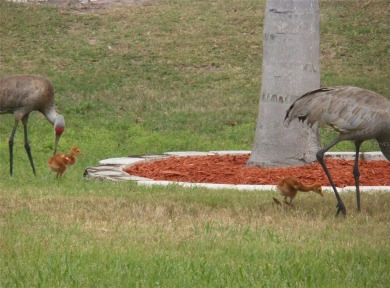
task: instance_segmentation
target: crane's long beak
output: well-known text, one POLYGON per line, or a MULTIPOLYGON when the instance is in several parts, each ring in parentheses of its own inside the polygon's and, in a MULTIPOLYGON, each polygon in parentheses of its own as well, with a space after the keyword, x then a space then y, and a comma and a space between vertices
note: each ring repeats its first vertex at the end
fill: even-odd
POLYGON ((65 121, 63 116, 59 114, 58 114, 55 121, 54 125, 55 139, 54 150, 54 154, 52 155, 55 155, 57 150, 59 140, 65 128, 65 121))
POLYGON ((54 154, 53 154, 54 156, 57 152, 58 143, 60 140, 61 135, 64 130, 63 131, 63 128, 61 132, 57 131, 58 130, 60 129, 55 129, 56 135, 56 137, 54 143, 54 154))

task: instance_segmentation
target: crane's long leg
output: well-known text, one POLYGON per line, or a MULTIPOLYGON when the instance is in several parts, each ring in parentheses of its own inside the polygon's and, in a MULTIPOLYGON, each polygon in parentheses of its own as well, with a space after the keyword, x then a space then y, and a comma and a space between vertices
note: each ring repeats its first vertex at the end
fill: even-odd
POLYGON ((358 166, 359 158, 359 152, 362 142, 358 141, 355 141, 355 145, 356 151, 354 164, 353 171, 355 182, 356 189, 357 205, 357 210, 359 211, 361 210, 360 201, 360 195, 359 182, 359 178, 360 174, 358 166))
POLYGON ((10 164, 10 174, 12 177, 13 173, 13 153, 14 139, 17 127, 18 127, 19 120, 14 119, 16 120, 15 121, 10 138, 9 139, 9 146, 10 164))
POLYGON ((324 161, 324 156, 325 152, 326 152, 339 142, 342 141, 340 138, 337 138, 327 146, 317 152, 316 155, 317 159, 321 165, 333 189, 338 203, 337 204, 337 210, 336 215, 337 217, 341 211, 343 215, 346 215, 346 209, 344 204, 340 196, 332 179, 328 169, 324 161))
POLYGON ((31 151, 31 149, 28 140, 27 128, 28 116, 30 115, 26 114, 22 119, 22 121, 24 129, 24 146, 28 156, 33 172, 36 177, 36 172, 32 156, 31 151))

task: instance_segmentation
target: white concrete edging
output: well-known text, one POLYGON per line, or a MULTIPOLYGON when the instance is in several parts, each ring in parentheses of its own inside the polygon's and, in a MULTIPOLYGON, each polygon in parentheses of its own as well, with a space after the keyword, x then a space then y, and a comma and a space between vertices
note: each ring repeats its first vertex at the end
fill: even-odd
MULTIPOLYGON (((276 185, 255 185, 202 183, 195 183, 171 181, 161 181, 130 175, 122 170, 127 166, 132 165, 140 162, 158 160, 174 156, 177 157, 200 156, 219 155, 225 155, 229 154, 233 155, 246 154, 250 154, 252 151, 211 151, 207 152, 191 151, 166 152, 160 155, 153 155, 135 156, 112 158, 99 161, 99 166, 89 167, 85 169, 84 176, 88 179, 97 179, 115 181, 135 181, 139 185, 149 186, 156 185, 164 186, 175 185, 188 188, 201 187, 212 189, 227 189, 246 190, 250 191, 257 190, 276 190, 276 185)), ((327 152, 324 157, 354 160, 355 152, 327 152)), ((381 152, 366 152, 360 154, 366 161, 377 160, 386 160, 381 152)), ((379 191, 390 192, 390 186, 360 186, 360 190, 367 193, 379 191)), ((349 186, 342 188, 338 187, 339 193, 355 191, 355 186, 349 186)), ((324 192, 334 192, 330 186, 323 187, 324 192)))

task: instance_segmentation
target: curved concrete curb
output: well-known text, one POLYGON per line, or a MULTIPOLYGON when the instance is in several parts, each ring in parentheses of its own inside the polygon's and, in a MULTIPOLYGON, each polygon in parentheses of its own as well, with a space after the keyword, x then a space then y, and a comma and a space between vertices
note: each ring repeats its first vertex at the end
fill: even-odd
MULTIPOLYGON (((130 175, 122 170, 124 167, 141 162, 159 160, 170 157, 204 156, 213 155, 224 155, 229 154, 233 155, 244 154, 248 154, 252 151, 243 151, 212 151, 206 152, 192 151, 186 152, 182 151, 174 152, 167 152, 163 154, 153 155, 132 156, 116 158, 112 158, 99 161, 99 165, 97 166, 85 168, 84 177, 87 179, 92 179, 116 181, 134 181, 138 184, 147 186, 158 185, 164 186, 173 185, 177 185, 190 188, 197 187, 202 187, 212 189, 225 189, 248 190, 276 190, 276 185, 242 185, 226 184, 204 183, 196 183, 169 181, 161 181, 130 175)), ((350 160, 354 160, 354 152, 331 152, 326 153, 326 157, 336 158, 350 160)), ((390 192, 390 186, 361 186, 360 188, 362 192, 368 192, 383 191, 390 192)), ((381 152, 365 152, 362 157, 367 161, 376 160, 385 160, 385 159, 381 152)), ((344 192, 355 191, 355 186, 349 186, 342 188, 338 188, 339 192, 344 192)), ((333 192, 332 188, 329 185, 322 188, 325 191, 333 192)))

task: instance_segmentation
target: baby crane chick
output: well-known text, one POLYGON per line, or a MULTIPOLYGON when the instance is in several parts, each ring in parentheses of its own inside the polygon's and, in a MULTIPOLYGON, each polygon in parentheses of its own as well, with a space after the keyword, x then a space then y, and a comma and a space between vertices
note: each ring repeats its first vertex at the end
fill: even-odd
POLYGON ((57 179, 61 177, 64 173, 67 167, 67 166, 75 164, 77 160, 76 156, 80 156, 83 155, 79 148, 75 146, 70 149, 70 154, 59 153, 51 157, 48 161, 48 165, 49 167, 52 171, 57 173, 56 177, 57 179))
POLYGON ((281 195, 285 197, 284 203, 291 205, 293 200, 297 194, 298 191, 305 192, 313 191, 314 192, 322 196, 323 196, 323 194, 321 184, 317 183, 315 183, 311 185, 304 185, 298 178, 294 177, 286 177, 282 179, 277 183, 277 188, 279 191, 281 195), (291 199, 288 203, 287 199, 289 198, 291 199))

